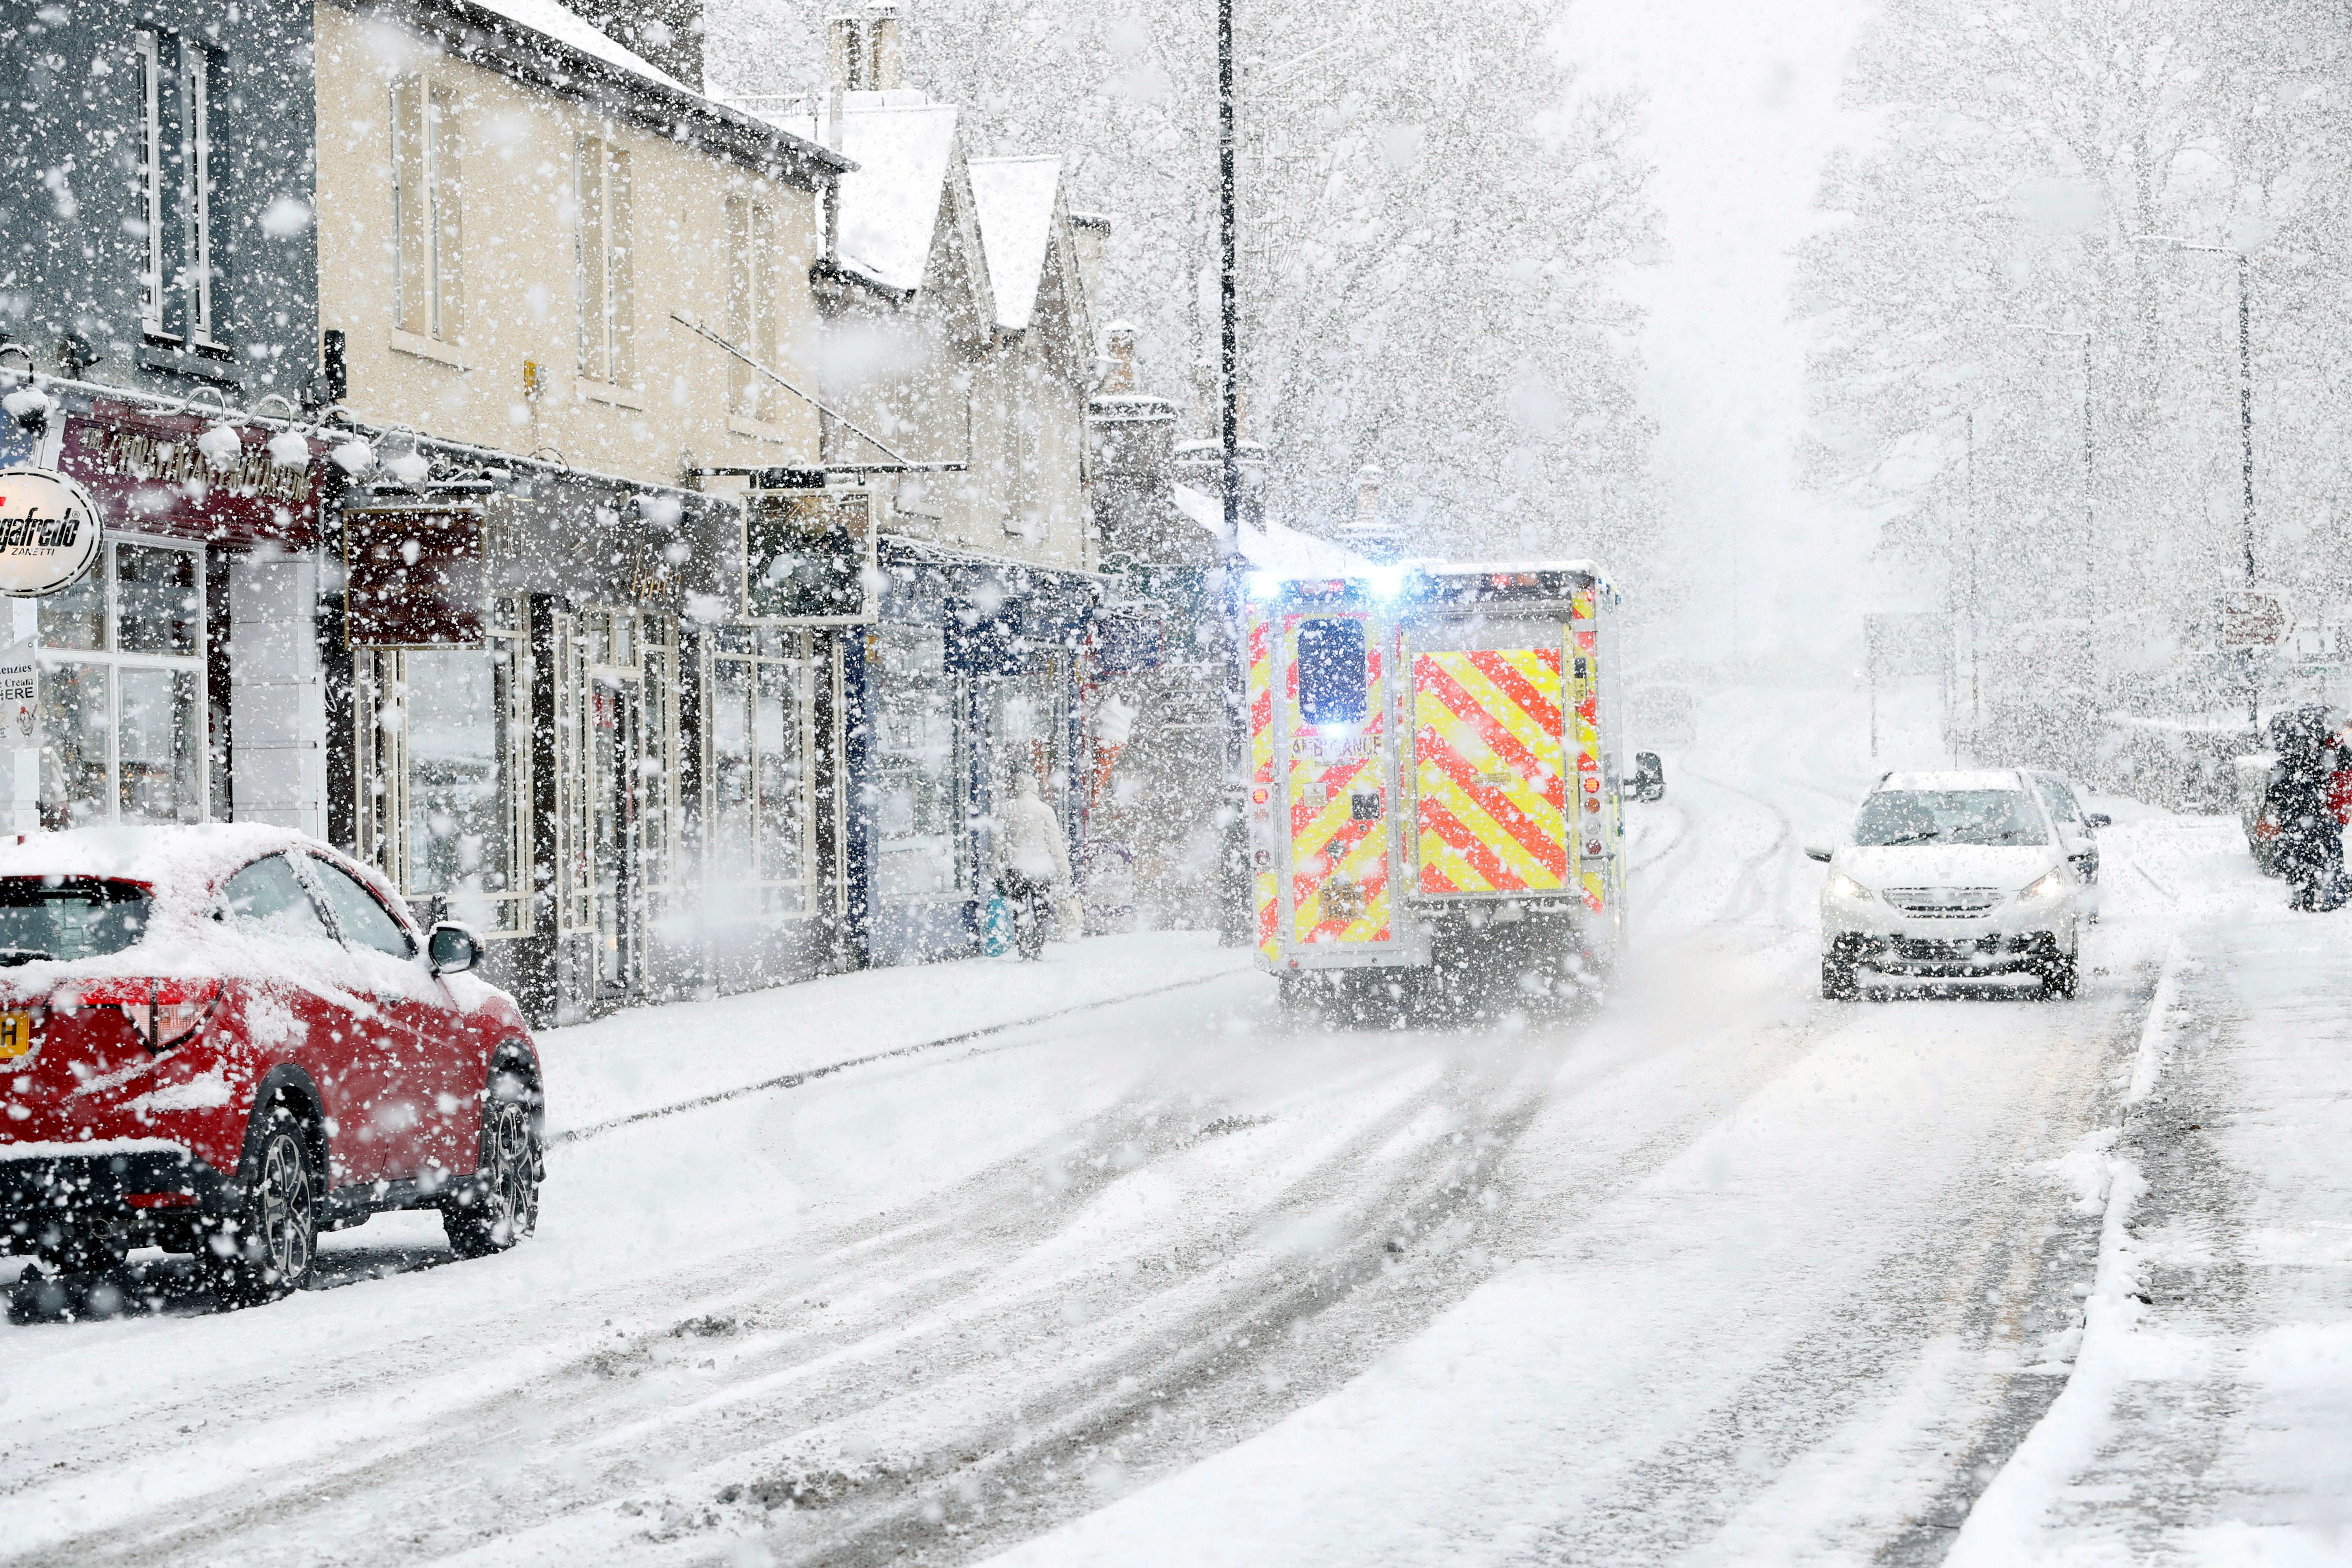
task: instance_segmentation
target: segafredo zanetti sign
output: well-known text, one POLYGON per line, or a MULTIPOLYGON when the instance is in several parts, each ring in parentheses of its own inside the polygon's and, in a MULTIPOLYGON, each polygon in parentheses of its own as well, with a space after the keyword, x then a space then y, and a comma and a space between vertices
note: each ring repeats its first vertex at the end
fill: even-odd
POLYGON ((0 469, 0 595, 21 598, 51 595, 77 583, 91 569, 100 545, 100 527, 92 497, 78 481, 51 470, 20 468, 0 469))

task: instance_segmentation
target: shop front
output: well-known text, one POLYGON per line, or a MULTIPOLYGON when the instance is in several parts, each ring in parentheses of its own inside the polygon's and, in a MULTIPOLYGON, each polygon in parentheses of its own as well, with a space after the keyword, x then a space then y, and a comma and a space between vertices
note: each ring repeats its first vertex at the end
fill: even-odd
POLYGON ((1082 863, 1080 659, 1102 586, 1094 577, 905 539, 884 538, 877 554, 883 592, 877 623, 866 631, 864 705, 874 714, 871 752, 858 776, 860 808, 853 837, 866 845, 860 858, 872 866, 866 960, 880 965, 968 956, 982 947, 983 910, 994 878, 992 814, 1026 774, 1065 826, 1073 868, 1082 863))
MULTIPOLYGON (((183 410, 51 387, 45 416, 19 456, 75 480, 94 502, 101 530, 72 580, 6 602, 6 638, 28 672, 26 698, 7 726, 9 816, 16 831, 135 824, 189 824, 237 817, 239 813, 238 726, 249 710, 256 757, 269 754, 273 716, 263 695, 278 675, 278 640, 259 635, 248 649, 230 636, 232 603, 261 569, 309 555, 319 539, 322 447, 302 437, 183 410)), ((286 627, 288 637, 308 637, 307 623, 286 627)))

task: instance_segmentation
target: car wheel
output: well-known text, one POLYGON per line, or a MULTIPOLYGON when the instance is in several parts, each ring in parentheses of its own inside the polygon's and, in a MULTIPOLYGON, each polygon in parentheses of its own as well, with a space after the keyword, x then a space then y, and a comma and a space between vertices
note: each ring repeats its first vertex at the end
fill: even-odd
POLYGON ((2071 999, 2077 994, 2078 966, 2076 958, 2071 954, 2062 954, 2049 959, 2041 965, 2039 972, 2042 985, 2042 996, 2048 1000, 2071 999))
POLYGON ((534 1231, 543 1173, 542 1097, 526 1063, 512 1056, 501 1058, 492 1070, 485 1095, 478 1172, 473 1181, 461 1183, 442 1205, 443 1226, 452 1250, 462 1258, 478 1258, 508 1249, 534 1231))
POLYGON ((310 1287, 314 1279, 317 1249, 319 1184, 309 1123, 293 1109, 281 1100, 272 1102, 256 1134, 246 1194, 239 1208, 200 1232, 199 1264, 210 1273, 215 1293, 237 1304, 259 1304, 310 1287))
POLYGON ((1859 994, 1854 964, 1849 960, 1841 959, 1832 955, 1824 955, 1822 965, 1822 995, 1825 1000, 1843 1001, 1855 1000, 1859 994))

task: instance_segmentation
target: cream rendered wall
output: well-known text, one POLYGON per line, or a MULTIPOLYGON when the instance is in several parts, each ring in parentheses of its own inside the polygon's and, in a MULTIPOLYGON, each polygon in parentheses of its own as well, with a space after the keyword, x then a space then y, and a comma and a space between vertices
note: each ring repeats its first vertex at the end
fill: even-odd
POLYGON ((673 310, 727 332, 728 197, 749 193, 768 200, 777 218, 778 372, 813 390, 819 321, 805 279, 822 238, 817 196, 767 179, 735 161, 686 148, 635 125, 606 121, 570 99, 441 54, 434 41, 320 0, 317 6, 318 194, 321 327, 346 331, 351 408, 356 416, 521 455, 551 447, 571 465, 648 482, 679 485, 688 457, 701 466, 813 466, 819 461, 817 413, 802 400, 779 393, 775 423, 758 426, 730 416, 728 357, 667 319, 673 310), (459 92, 462 308, 458 341, 445 344, 397 331, 389 115, 393 79, 420 68, 459 92), (582 136, 599 136, 631 154, 635 289, 635 384, 619 389, 579 378, 573 153, 582 136), (541 366, 539 395, 525 395, 525 362, 541 366))

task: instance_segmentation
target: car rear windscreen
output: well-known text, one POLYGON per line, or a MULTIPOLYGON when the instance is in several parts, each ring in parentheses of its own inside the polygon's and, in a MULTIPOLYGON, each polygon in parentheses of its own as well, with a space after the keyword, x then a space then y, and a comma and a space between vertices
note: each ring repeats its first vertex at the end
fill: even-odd
POLYGON ((89 879, 16 878, 0 878, 0 966, 49 960, 68 961, 118 952, 136 942, 146 929, 150 905, 149 894, 131 883, 89 879))
POLYGON ((1863 803, 1855 826, 1855 843, 1864 847, 1936 844, 2008 847, 2045 845, 2048 832, 2040 813, 2021 791, 1988 789, 1940 791, 1886 790, 1873 794, 1863 803))

